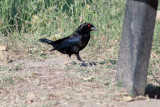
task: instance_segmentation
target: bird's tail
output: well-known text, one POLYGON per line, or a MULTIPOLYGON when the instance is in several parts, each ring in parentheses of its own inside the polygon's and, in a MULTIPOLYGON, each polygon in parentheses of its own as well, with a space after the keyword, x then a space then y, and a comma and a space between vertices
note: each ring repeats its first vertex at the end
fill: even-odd
MULTIPOLYGON (((45 38, 43 39, 39 39, 40 42, 46 43, 53 46, 54 48, 58 45, 54 44, 54 42, 45 38)), ((53 50, 49 50, 52 51, 56 49, 51 49, 53 50)))
POLYGON ((52 45, 54 44, 54 42, 50 40, 43 38, 45 39, 39 39, 40 42, 46 43, 52 45))

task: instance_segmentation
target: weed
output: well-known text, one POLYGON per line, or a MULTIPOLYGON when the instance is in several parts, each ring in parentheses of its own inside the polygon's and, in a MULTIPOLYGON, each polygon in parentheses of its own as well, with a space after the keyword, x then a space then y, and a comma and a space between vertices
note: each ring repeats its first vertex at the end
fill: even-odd
POLYGON ((122 82, 118 82, 117 85, 118 87, 122 87, 122 82))
POLYGON ((16 71, 20 70, 22 65, 23 64, 20 64, 16 65, 17 66, 13 69, 16 71))
POLYGON ((1 71, 6 71, 10 68, 6 67, 3 67, 2 66, 1 71))
POLYGON ((49 57, 45 54, 46 53, 41 52, 38 54, 43 58, 45 59, 49 57))
POLYGON ((4 86, 4 87, 13 85, 15 82, 13 78, 11 77, 13 76, 6 76, 8 77, 3 77, 2 80, 1 85, 4 86))

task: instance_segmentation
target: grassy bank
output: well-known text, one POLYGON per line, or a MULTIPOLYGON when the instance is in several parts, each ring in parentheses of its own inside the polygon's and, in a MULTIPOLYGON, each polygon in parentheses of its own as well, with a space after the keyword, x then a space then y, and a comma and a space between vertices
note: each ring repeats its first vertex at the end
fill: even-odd
POLYGON ((40 45, 37 47, 42 46, 36 41, 40 38, 44 37, 52 39, 56 39, 57 34, 62 37, 67 36, 73 32, 79 25, 85 22, 91 22, 97 27, 98 31, 91 34, 95 36, 93 36, 91 41, 89 47, 93 47, 95 49, 109 49, 113 47, 117 49, 117 47, 121 33, 122 26, 124 13, 125 1, 123 0, 112 0, 114 1, 108 0, 109 1, 85 0, 81 1, 75 0, 74 2, 70 2, 70 0, 53 1, 51 0, 45 1, 47 0, 29 0, 25 1, 21 0, 15 0, 11 2, 9 0, 5 0, 0 2, 1 12, 0 20, 1 24, 0 29, 0 44, 6 45, 8 41, 9 49, 16 51, 24 51, 26 48, 31 50, 35 49, 35 46, 40 45), (18 46, 20 50, 16 50, 18 46))

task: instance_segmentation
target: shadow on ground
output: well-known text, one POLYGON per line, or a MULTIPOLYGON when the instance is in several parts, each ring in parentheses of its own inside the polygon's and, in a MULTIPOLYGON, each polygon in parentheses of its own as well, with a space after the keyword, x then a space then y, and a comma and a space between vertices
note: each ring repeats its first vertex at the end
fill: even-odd
POLYGON ((88 62, 83 61, 79 63, 78 63, 74 61, 72 61, 73 66, 74 65, 78 65, 77 64, 81 66, 86 66, 84 67, 89 66, 95 66, 99 64, 102 65, 110 63, 113 65, 116 65, 117 61, 115 60, 110 59, 108 60, 100 61, 98 62, 94 61, 90 62, 86 61, 88 62))

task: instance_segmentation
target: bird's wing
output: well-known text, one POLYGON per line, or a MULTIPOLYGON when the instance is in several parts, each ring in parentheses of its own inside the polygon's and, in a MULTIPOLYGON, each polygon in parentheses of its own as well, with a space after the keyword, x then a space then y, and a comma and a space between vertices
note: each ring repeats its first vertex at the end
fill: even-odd
POLYGON ((53 44, 59 44, 64 41, 64 40, 69 38, 70 37, 66 37, 55 41, 53 41, 53 44))
POLYGON ((62 38, 53 42, 53 44, 59 44, 63 42, 63 41, 67 39, 71 39, 76 37, 78 36, 73 34, 67 37, 62 38))
POLYGON ((81 39, 81 36, 79 36, 72 38, 68 38, 64 40, 58 45, 53 49, 56 50, 66 48, 71 46, 78 45, 81 39))

